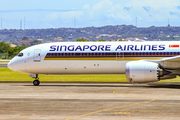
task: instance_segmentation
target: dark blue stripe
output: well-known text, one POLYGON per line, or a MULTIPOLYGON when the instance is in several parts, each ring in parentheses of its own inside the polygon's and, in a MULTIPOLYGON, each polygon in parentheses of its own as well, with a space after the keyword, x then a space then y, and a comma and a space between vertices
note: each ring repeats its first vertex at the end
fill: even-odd
POLYGON ((92 53, 93 52, 89 53, 86 53, 82 52, 80 53, 47 53, 46 58, 51 58, 56 57, 56 58, 60 57, 58 58, 65 57, 117 57, 115 56, 124 57, 122 56, 127 57, 170 57, 180 55, 180 52, 127 52, 121 53, 123 52, 119 53, 115 52, 110 52, 94 53, 96 52, 92 53))

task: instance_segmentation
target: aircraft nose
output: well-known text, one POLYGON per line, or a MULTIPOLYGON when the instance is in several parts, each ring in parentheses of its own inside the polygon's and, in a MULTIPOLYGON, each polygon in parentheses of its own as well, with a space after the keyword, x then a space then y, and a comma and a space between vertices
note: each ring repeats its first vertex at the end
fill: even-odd
POLYGON ((13 65, 11 61, 8 63, 8 68, 12 70, 13 70, 13 65))

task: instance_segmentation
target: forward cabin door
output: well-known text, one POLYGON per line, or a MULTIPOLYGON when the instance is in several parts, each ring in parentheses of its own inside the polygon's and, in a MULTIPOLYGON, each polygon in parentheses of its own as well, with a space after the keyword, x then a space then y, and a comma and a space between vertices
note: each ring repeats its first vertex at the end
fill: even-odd
POLYGON ((41 60, 41 50, 39 49, 35 49, 34 52, 34 62, 40 62, 41 60))

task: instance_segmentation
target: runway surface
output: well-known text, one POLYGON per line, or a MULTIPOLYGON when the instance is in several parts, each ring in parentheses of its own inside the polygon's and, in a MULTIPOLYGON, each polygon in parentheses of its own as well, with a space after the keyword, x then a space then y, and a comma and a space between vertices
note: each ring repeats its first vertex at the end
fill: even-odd
POLYGON ((32 83, 0 83, 0 120, 28 120, 32 119, 37 120, 42 120, 46 119, 53 120, 122 120, 163 120, 179 120, 180 116, 180 83, 155 83, 147 85, 148 84, 135 84, 135 85, 123 83, 115 84, 102 84, 68 83, 43 83, 39 86, 33 86, 32 83))
POLYGON ((9 63, 0 63, 0 68, 7 68, 7 64, 9 63))

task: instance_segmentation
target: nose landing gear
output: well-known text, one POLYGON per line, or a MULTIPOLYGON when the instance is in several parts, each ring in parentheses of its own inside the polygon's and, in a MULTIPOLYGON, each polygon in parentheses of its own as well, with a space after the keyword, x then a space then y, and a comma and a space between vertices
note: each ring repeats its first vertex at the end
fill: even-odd
POLYGON ((34 86, 39 86, 40 82, 38 76, 38 74, 29 74, 29 77, 35 78, 35 80, 33 82, 34 86))

